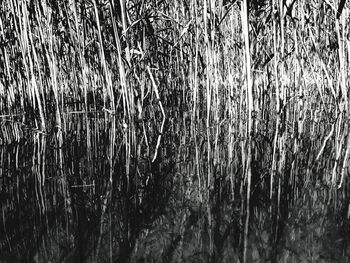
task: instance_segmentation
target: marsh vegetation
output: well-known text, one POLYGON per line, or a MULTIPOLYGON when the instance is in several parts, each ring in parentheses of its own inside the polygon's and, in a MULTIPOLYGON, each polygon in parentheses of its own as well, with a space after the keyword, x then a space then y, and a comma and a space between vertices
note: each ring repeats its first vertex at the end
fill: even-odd
POLYGON ((349 121, 350 6, 346 1, 328 0, 267 0, 263 1, 247 0, 158 0, 41 0, 3 0, 0 4, 0 199, 1 204, 0 249, 0 262, 264 262, 350 262, 349 121))

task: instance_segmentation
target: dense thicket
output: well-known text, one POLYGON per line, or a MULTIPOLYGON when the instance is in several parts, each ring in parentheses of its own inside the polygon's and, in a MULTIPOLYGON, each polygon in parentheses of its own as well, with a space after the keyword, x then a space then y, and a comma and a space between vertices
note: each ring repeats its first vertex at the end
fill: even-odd
MULTIPOLYGON (((270 168, 272 188, 275 174, 296 173, 300 168, 309 171, 323 169, 330 170, 328 181, 341 185, 347 173, 350 138, 348 134, 349 100, 349 56, 350 52, 349 29, 349 8, 345 1, 302 0, 286 1, 213 1, 146 1, 103 1, 99 0, 25 1, 6 0, 1 2, 0 25, 1 38, 0 77, 0 115, 4 118, 15 118, 25 125, 36 128, 44 132, 55 128, 59 133, 64 115, 72 112, 103 111, 107 114, 117 114, 124 125, 135 131, 140 128, 144 133, 162 131, 166 118, 176 122, 180 118, 189 120, 191 133, 195 133, 197 125, 206 131, 207 145, 205 153, 216 165, 221 157, 238 160, 247 178, 251 178, 251 168, 258 159, 270 168), (228 143, 224 156, 219 151, 217 141, 222 138, 228 143), (325 153, 332 161, 319 163, 325 153), (255 146, 256 142, 266 148, 263 153, 255 146)), ((157 151, 161 137, 156 140, 146 141, 147 147, 157 151)), ((209 165, 206 181, 210 186, 211 171, 209 165)), ((129 140, 136 140, 136 136, 131 136, 129 140)))

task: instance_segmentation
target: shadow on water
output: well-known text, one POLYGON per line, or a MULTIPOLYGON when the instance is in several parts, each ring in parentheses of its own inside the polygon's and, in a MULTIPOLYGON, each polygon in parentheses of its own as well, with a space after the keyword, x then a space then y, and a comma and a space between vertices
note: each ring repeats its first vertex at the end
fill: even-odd
POLYGON ((90 124, 90 129, 79 120, 76 125, 68 122, 66 128, 70 131, 65 133, 65 141, 61 147, 57 146, 56 137, 35 133, 28 135, 31 139, 17 144, 11 144, 1 147, 1 203, 2 211, 1 224, 1 262, 46 262, 53 261, 64 262, 109 261, 124 262, 129 258, 141 229, 147 228, 158 216, 164 213, 164 208, 169 198, 171 187, 171 171, 174 165, 162 155, 162 163, 156 160, 153 164, 148 159, 133 157, 130 161, 129 175, 126 175, 124 139, 125 133, 121 130, 111 133, 113 119, 90 124))
POLYGON ((199 128, 195 136, 191 136, 191 130, 187 126, 173 127, 170 121, 156 159, 152 163, 156 135, 144 135, 140 126, 128 127, 113 117, 104 117, 97 113, 89 115, 81 114, 66 116, 63 131, 63 142, 56 133, 50 135, 42 134, 29 130, 24 130, 26 140, 17 140, 0 147, 0 183, 1 193, 0 262, 242 262, 246 252, 246 262, 346 262, 350 261, 349 214, 349 194, 346 188, 333 190, 318 180, 311 180, 307 185, 301 177, 293 176, 291 166, 276 182, 279 194, 270 199, 269 186, 270 182, 269 159, 261 160, 261 151, 270 152, 269 143, 260 140, 255 149, 256 153, 252 166, 252 186, 250 206, 247 211, 241 164, 236 159, 225 155, 225 140, 218 143, 218 158, 221 162, 206 161, 207 151, 206 140, 199 128), (213 177, 214 187, 208 191, 204 179, 209 167, 213 177), (245 234, 244 227, 247 216, 249 221, 249 231, 245 234))

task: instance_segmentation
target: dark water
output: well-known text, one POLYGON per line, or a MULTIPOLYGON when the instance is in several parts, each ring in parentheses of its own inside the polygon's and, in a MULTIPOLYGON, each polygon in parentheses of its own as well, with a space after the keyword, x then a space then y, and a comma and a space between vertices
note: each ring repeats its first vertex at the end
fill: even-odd
MULTIPOLYGON (((198 126, 194 127, 185 120, 177 125, 168 120, 159 149, 155 147, 159 133, 143 133, 141 122, 134 127, 120 121, 115 117, 105 117, 100 114, 71 114, 65 116, 62 131, 63 144, 54 128, 52 134, 45 134, 6 122, 2 123, 2 145, 0 149, 0 196, 1 204, 0 237, 0 262, 244 262, 350 262, 349 190, 345 187, 334 190, 318 178, 323 175, 312 173, 306 178, 302 173, 307 168, 302 166, 295 170, 301 173, 292 185, 287 176, 280 178, 280 198, 271 201, 268 187, 269 181, 269 158, 259 154, 260 161, 253 165, 253 181, 250 208, 246 207, 245 193, 242 181, 242 169, 239 162, 239 153, 229 153, 228 140, 219 138, 212 146, 212 153, 208 159, 207 133, 198 126), (211 187, 207 188, 206 183, 208 172, 212 181, 211 187), (152 163, 155 151, 158 155, 152 163)), ((260 147, 267 153, 268 149, 261 143, 260 147)))

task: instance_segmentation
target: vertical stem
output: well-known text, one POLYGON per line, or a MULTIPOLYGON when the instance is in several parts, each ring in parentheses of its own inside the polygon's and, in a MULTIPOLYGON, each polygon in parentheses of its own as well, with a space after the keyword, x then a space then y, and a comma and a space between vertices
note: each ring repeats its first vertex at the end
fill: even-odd
POLYGON ((246 262, 247 258, 248 233, 250 202, 251 178, 251 160, 252 134, 252 122, 253 100, 253 95, 251 75, 250 49, 249 36, 249 26, 248 9, 248 5, 247 0, 243 0, 241 12, 242 22, 242 31, 244 42, 245 49, 245 53, 244 62, 245 66, 244 71, 245 69, 246 85, 246 99, 248 120, 247 124, 246 135, 247 159, 246 164, 245 177, 247 180, 247 189, 246 193, 247 203, 246 211, 247 211, 245 223, 245 236, 244 243, 243 262, 246 262))
MULTIPOLYGON (((278 45, 277 40, 277 27, 276 18, 274 18, 273 21, 273 41, 274 47, 273 45, 274 53, 274 72, 275 78, 276 100, 276 116, 275 133, 273 143, 272 169, 271 173, 270 186, 270 199, 272 199, 273 194, 273 190, 274 178, 276 173, 277 159, 276 155, 277 149, 278 133, 279 131, 280 119, 279 115, 280 111, 280 94, 278 76, 278 66, 279 56, 277 46, 278 45)), ((275 13, 275 1, 273 0, 272 1, 273 9, 275 13)))
MULTIPOLYGON (((192 118, 192 122, 195 122, 197 118, 196 119, 197 113, 196 114, 197 109, 197 105, 198 89, 197 79, 198 69, 198 64, 199 40, 199 32, 197 22, 195 22, 195 29, 194 27, 195 33, 195 54, 194 65, 193 80, 193 84, 194 88, 193 89, 193 107, 192 118)), ((194 11, 193 17, 197 17, 197 2, 198 1, 194 0, 192 2, 193 10, 194 8, 193 13, 194 11)))
POLYGON ((211 157, 211 148, 210 127, 210 122, 211 100, 211 69, 212 65, 211 60, 211 44, 209 40, 208 31, 210 28, 208 30, 207 9, 208 9, 207 4, 207 0, 205 0, 204 3, 203 13, 204 23, 204 35, 206 50, 206 61, 207 65, 206 70, 206 94, 207 110, 206 123, 208 148, 207 151, 207 186, 209 189, 210 185, 211 167, 210 163, 211 157))
POLYGON ((107 62, 105 58, 104 48, 103 43, 102 34, 99 16, 99 11, 97 5, 96 0, 93 0, 93 4, 94 8, 96 21, 97 25, 97 33, 99 41, 100 46, 99 47, 100 54, 102 67, 105 75, 105 79, 107 87, 107 93, 109 96, 110 101, 110 105, 113 110, 115 109, 114 96, 113 90, 112 87, 112 82, 109 70, 107 66, 107 62))
POLYGON ((345 64, 344 47, 344 31, 345 31, 344 27, 341 34, 340 30, 340 26, 339 19, 335 19, 335 28, 337 36, 338 42, 338 53, 340 72, 340 86, 342 94, 342 102, 340 102, 340 111, 344 110, 348 112, 349 105, 348 104, 348 100, 346 84, 345 64), (344 109, 343 103, 345 103, 345 107, 344 109))

